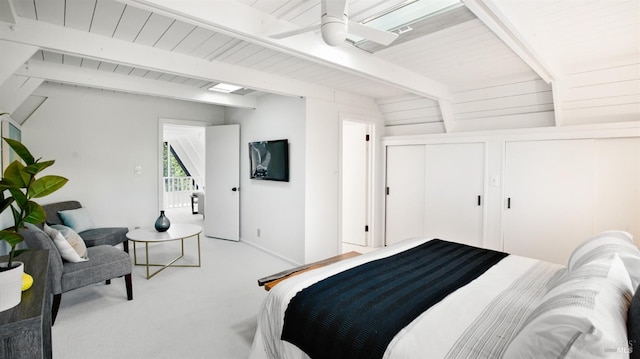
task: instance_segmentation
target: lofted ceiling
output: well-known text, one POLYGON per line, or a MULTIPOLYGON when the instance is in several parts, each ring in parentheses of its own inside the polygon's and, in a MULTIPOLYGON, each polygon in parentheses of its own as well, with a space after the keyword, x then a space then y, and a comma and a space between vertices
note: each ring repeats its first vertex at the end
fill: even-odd
MULTIPOLYGON (((412 27, 388 47, 368 41, 347 42, 335 48, 325 44, 317 31, 275 40, 271 35, 320 23, 320 0, 0 0, 0 45, 5 45, 9 59, 0 70, 0 107, 9 112, 30 113, 22 107, 43 103, 33 92, 45 81, 245 108, 256 107, 256 96, 264 92, 331 99, 359 97, 377 102, 389 127, 405 126, 429 132, 450 132, 462 129, 562 125, 564 111, 571 120, 591 105, 591 92, 585 91, 584 74, 619 69, 610 81, 617 90, 605 96, 616 105, 623 121, 640 114, 640 3, 636 0, 468 0, 402 25, 412 27), (243 87, 232 93, 217 93, 206 89, 221 82, 243 87)), ((348 0, 349 20, 360 22, 382 15, 411 1, 403 0, 348 0)))

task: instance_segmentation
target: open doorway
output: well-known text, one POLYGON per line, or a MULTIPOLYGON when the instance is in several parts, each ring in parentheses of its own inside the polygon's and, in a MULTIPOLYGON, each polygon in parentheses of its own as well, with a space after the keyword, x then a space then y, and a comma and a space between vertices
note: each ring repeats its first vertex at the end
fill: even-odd
POLYGON ((171 214, 173 220, 180 220, 180 222, 189 222, 196 219, 202 220, 204 213, 205 156, 205 126, 162 123, 161 150, 161 169, 161 208, 171 214))
POLYGON ((372 124, 365 122, 344 119, 342 125, 341 146, 342 150, 341 179, 341 230, 342 252, 357 251, 362 253, 371 250, 370 228, 372 229, 371 193, 372 183, 371 142, 372 124))

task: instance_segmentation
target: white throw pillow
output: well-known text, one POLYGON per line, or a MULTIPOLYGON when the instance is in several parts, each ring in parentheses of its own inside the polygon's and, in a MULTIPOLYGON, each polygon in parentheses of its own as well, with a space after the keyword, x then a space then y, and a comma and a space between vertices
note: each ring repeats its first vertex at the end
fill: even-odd
POLYGON ((504 358, 623 358, 629 356, 623 352, 629 350, 626 329, 626 315, 632 296, 633 290, 627 270, 618 255, 614 254, 611 258, 592 262, 571 273, 544 296, 536 309, 531 313, 518 333, 507 347, 504 358))
POLYGON ((84 208, 79 208, 71 210, 57 211, 62 220, 65 225, 73 229, 75 232, 80 233, 87 230, 95 228, 95 225, 89 215, 87 210, 84 208))
POLYGON ((570 272, 588 263, 608 258, 617 253, 625 266, 631 278, 633 288, 637 288, 640 283, 640 252, 633 242, 633 237, 630 233, 622 231, 604 231, 588 239, 574 249, 568 260, 567 267, 570 272))
MULTIPOLYGON (((65 260, 76 263, 86 261, 88 260, 87 255, 87 251, 81 238, 80 237, 80 242, 82 242, 82 246, 81 246, 76 243, 76 247, 80 247, 80 251, 82 251, 81 247, 84 245, 84 257, 79 254, 79 253, 65 237, 62 233, 56 229, 50 227, 46 224, 44 224, 44 231, 53 241, 57 248, 60 253, 61 257, 65 260)), ((77 241, 76 237, 71 239, 74 241, 77 241)))

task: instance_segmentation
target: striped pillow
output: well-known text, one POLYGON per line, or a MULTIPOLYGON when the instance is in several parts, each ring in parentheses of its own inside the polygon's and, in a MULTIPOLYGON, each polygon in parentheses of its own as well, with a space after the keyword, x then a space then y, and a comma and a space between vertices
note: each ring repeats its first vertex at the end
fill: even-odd
POLYGON ((76 263, 86 261, 89 259, 86 256, 86 246, 84 249, 84 257, 79 254, 74 246, 69 242, 65 236, 56 229, 49 227, 45 222, 44 227, 44 232, 52 239, 62 258, 67 261, 76 263))
POLYGON ((587 240, 574 249, 569 258, 567 266, 570 272, 587 264, 605 258, 610 258, 614 254, 618 254, 631 277, 632 284, 633 288, 637 288, 640 283, 640 252, 633 242, 633 237, 630 233, 622 231, 606 231, 598 234, 587 240))
POLYGON ((628 272, 619 256, 615 254, 607 258, 591 262, 571 272, 544 296, 538 306, 529 316, 518 333, 508 346, 503 358, 606 358, 610 356, 617 358, 624 358, 624 352, 630 350, 626 332, 626 315, 633 292, 628 272))

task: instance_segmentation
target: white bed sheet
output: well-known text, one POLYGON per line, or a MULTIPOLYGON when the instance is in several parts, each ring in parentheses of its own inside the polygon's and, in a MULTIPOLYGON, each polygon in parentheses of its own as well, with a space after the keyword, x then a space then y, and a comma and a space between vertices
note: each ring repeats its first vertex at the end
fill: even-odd
MULTIPOLYGON (((564 271, 563 266, 528 258, 510 255, 488 270, 477 279, 451 294, 425 312, 396 335, 387 348, 384 358, 469 358, 494 357, 502 353, 524 319, 546 291, 548 284, 564 271)), ((295 276, 280 283, 271 289, 258 315, 258 327, 249 358, 296 358, 305 359, 309 357, 294 345, 280 339, 286 310, 289 302, 299 291, 327 277, 369 261, 389 256, 419 245, 431 239, 423 238, 406 240, 388 247, 295 276)))

